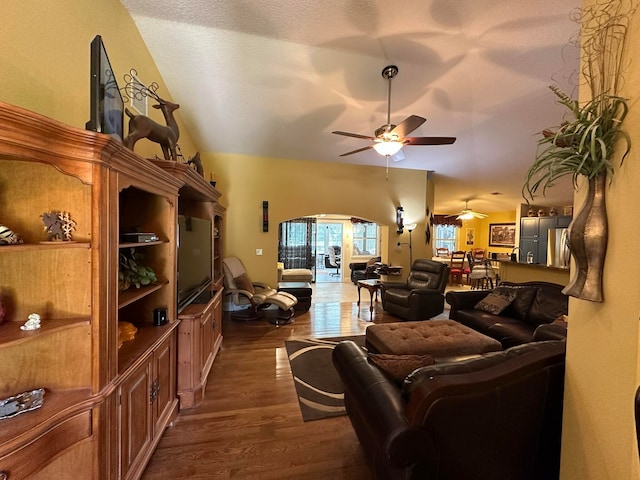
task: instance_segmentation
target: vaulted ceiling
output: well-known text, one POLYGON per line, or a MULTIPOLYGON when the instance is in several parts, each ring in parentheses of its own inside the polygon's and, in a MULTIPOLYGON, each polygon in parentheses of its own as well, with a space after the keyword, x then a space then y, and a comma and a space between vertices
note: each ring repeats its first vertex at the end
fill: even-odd
MULTIPOLYGON (((372 149, 340 158, 340 154, 369 145, 367 140, 331 134, 337 130, 369 135, 386 122, 388 82, 380 74, 385 65, 396 64, 400 71, 392 83, 391 122, 396 124, 413 113, 428 120, 411 134, 415 136, 457 136, 454 145, 403 147, 404 159, 389 166, 400 168, 433 171, 436 181, 435 205, 438 213, 454 213, 463 208, 466 199, 475 211, 488 212, 511 210, 522 201, 521 191, 524 175, 535 155, 540 130, 561 123, 564 112, 547 86, 554 83, 575 97, 578 50, 574 43, 579 28, 571 19, 571 12, 582 3, 578 0, 405 0, 394 2, 375 0, 120 0, 130 12, 175 101, 181 104, 181 115, 202 150, 259 156, 383 166, 386 160, 372 149)), ((564 181, 536 202, 543 205, 566 205, 572 202, 571 184, 564 181)))

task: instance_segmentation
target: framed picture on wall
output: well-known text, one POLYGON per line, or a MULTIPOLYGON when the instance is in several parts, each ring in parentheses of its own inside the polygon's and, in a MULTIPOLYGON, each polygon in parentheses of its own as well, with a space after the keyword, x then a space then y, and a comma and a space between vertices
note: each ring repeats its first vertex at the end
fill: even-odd
POLYGON ((467 246, 471 246, 475 244, 475 228, 466 228, 466 244, 467 246))
POLYGON ((495 224, 490 224, 489 233, 489 246, 504 247, 514 247, 515 245, 516 228, 515 223, 497 223, 495 224))

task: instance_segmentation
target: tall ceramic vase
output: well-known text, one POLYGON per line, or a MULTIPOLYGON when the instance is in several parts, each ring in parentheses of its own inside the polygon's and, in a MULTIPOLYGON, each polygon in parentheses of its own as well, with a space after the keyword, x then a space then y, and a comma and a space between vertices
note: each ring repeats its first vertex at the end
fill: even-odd
POLYGON ((597 302, 602 302, 602 277, 608 237, 608 230, 605 199, 606 174, 602 174, 589 180, 587 197, 579 212, 574 218, 569 226, 569 242, 574 264, 570 282, 564 289, 563 293, 577 298, 597 302))

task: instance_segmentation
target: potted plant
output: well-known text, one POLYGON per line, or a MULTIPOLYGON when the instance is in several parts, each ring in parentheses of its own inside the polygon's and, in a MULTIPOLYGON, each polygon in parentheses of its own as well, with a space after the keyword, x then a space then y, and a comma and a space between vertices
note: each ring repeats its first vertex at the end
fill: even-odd
POLYGON ((614 153, 617 147, 621 148, 620 166, 628 154, 631 146, 630 136, 621 128, 628 111, 627 100, 618 94, 621 83, 628 24, 631 12, 624 10, 621 0, 613 0, 584 10, 575 19, 581 26, 581 75, 588 88, 590 99, 583 103, 573 100, 556 86, 549 87, 568 110, 565 120, 557 128, 542 130, 535 161, 527 171, 523 188, 523 197, 533 199, 536 192, 542 188, 542 194, 560 178, 571 175, 575 190, 579 185, 579 178, 584 177, 589 183, 585 202, 569 226, 569 244, 575 263, 570 282, 563 291, 567 295, 598 302, 602 302, 602 273, 606 249, 608 232, 605 199, 604 193, 607 176, 614 173, 614 153))
POLYGON ((157 278, 152 268, 141 265, 142 255, 135 251, 135 248, 131 248, 122 250, 119 256, 119 291, 123 291, 133 286, 136 288, 146 285, 157 283, 157 278))

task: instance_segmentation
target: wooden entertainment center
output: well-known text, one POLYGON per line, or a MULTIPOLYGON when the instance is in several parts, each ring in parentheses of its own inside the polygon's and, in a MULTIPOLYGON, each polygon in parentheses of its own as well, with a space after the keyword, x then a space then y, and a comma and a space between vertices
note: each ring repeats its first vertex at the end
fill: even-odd
POLYGON ((45 390, 42 407, 0 420, 0 478, 11 480, 65 478, 100 479, 139 479, 165 428, 175 419, 180 409, 196 406, 204 394, 207 375, 222 341, 221 322, 222 271, 221 266, 221 242, 224 208, 218 204, 219 192, 184 164, 145 160, 108 136, 71 127, 21 108, 0 102, 0 223, 20 235, 25 243, 0 246, 0 300, 6 315, 0 323, 0 400, 41 388, 45 390), (176 220, 178 213, 213 220, 213 285, 204 303, 193 303, 178 315, 176 302, 177 236, 176 220), (155 271, 157 283, 119 291, 119 255, 132 248, 142 256, 141 262, 155 271), (40 243, 46 239, 40 215, 51 210, 68 212, 76 224, 72 242, 40 243), (131 231, 154 232, 159 240, 121 243, 120 233, 131 231), (118 347, 119 325, 126 321, 138 328, 135 337, 118 347), (33 312, 41 315, 41 329, 29 331, 19 329, 33 312), (166 308, 167 323, 154 326, 154 310, 166 308))
POLYGON ((163 160, 153 160, 154 164, 183 182, 183 186, 180 190, 178 202, 178 214, 196 216, 213 220, 213 283, 209 296, 205 293, 202 300, 197 300, 180 312, 178 316, 180 323, 178 330, 178 384, 177 389, 181 409, 195 407, 203 398, 207 377, 222 341, 222 297, 223 285, 221 237, 222 233, 224 208, 218 202, 220 194, 191 168, 184 164, 163 160))

